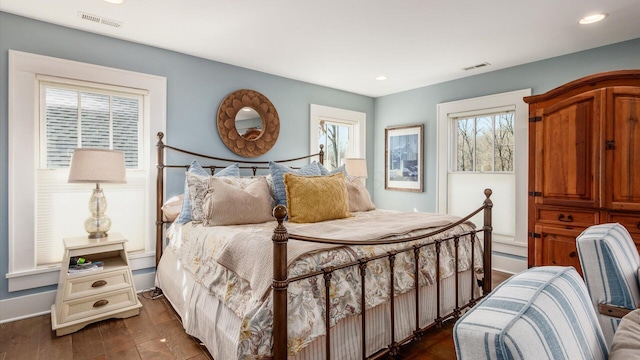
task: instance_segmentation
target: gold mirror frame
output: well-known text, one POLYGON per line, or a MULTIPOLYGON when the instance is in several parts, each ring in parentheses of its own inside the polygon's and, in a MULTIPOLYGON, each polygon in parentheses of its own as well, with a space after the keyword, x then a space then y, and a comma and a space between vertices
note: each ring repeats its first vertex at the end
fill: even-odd
POLYGON ((226 96, 219 107, 217 115, 217 126, 219 135, 224 143, 230 150, 239 155, 246 157, 255 157, 263 154, 269 151, 276 142, 279 134, 280 125, 278 113, 272 103, 262 94, 254 90, 242 89, 233 92, 226 96), (236 127, 236 116, 239 110, 247 106, 253 108, 260 116, 262 120, 262 131, 260 135, 253 139, 248 139, 239 134, 236 127))

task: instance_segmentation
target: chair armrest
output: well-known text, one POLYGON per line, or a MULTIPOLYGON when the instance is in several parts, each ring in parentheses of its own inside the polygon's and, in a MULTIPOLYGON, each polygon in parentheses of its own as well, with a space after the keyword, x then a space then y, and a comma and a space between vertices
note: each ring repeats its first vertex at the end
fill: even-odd
POLYGON ((605 315, 617 318, 621 318, 625 316, 627 314, 634 310, 613 305, 600 303, 598 306, 599 313, 605 315))

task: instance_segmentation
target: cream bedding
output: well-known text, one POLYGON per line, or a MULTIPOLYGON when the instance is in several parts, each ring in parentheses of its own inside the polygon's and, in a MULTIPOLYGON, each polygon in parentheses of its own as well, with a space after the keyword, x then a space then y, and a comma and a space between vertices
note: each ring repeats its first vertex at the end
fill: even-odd
MULTIPOLYGON (((186 271, 193 275, 194 279, 222 302, 243 321, 239 332, 237 353, 239 358, 252 358, 268 356, 271 350, 272 330, 272 297, 268 290, 271 278, 272 250, 271 238, 275 221, 254 225, 211 227, 190 224, 172 225, 168 233, 171 239, 169 245, 186 271), (249 254, 260 254, 261 261, 236 261, 240 259, 247 260, 249 254), (243 267, 241 263, 249 263, 249 268, 243 267), (266 276, 256 276, 256 271, 266 276), (227 264, 229 268, 222 266, 220 262, 227 264)), ((441 215, 416 213, 402 213, 380 210, 356 213, 354 218, 330 221, 314 225, 286 223, 288 232, 314 236, 353 239, 359 236, 368 238, 381 237, 390 231, 379 225, 381 218, 392 220, 394 232, 404 232, 406 226, 417 221, 439 226, 456 219, 441 215), (348 229, 363 226, 367 229, 378 229, 377 234, 368 230, 366 234, 356 231, 341 232, 335 229, 344 225, 348 229)), ((294 354, 325 333, 324 314, 324 284, 322 278, 314 278, 292 283, 289 287, 288 311, 289 315, 289 353, 294 354)), ((290 241, 289 276, 296 276, 328 266, 335 266, 363 257, 377 255, 406 245, 331 247, 322 251, 315 245, 290 241)), ((332 306, 330 313, 332 327, 339 320, 360 313, 360 290, 358 269, 354 267, 333 273, 330 295, 332 306)), ((382 259, 369 264, 365 297, 367 310, 388 301, 389 292, 388 260, 382 259)), ((394 291, 397 295, 413 289, 413 254, 399 254, 396 258, 394 291)), ((418 277, 421 285, 435 284, 435 248, 427 247, 421 253, 422 270, 418 277)), ((453 244, 442 246, 440 268, 442 279, 451 276, 455 270, 453 244)), ((461 238, 459 272, 471 269, 469 236, 461 238)), ((464 224, 438 235, 442 238, 469 230, 472 225, 464 224)), ((474 267, 477 272, 482 270, 481 242, 477 241, 474 267)))

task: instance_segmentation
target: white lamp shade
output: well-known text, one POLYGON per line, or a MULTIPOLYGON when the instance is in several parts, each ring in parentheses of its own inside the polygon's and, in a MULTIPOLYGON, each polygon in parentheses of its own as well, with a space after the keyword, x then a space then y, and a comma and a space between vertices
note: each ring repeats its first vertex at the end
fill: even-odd
POLYGON ((124 152, 115 150, 92 148, 76 148, 72 157, 68 181, 70 183, 126 183, 126 172, 125 167, 124 152))
POLYGON ((346 171, 348 175, 358 177, 367 178, 368 174, 367 173, 367 168, 366 159, 362 158, 345 158, 345 165, 346 171))

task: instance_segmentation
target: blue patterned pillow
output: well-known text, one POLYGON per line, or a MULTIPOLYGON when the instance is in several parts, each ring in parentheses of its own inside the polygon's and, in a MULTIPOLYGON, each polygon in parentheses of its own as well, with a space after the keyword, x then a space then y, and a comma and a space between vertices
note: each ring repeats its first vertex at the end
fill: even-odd
MULTIPOLYGON (((184 198, 181 211, 176 221, 179 224, 184 224, 192 220, 191 211, 191 202, 189 198, 189 190, 186 177, 185 176, 184 187, 184 198)), ((232 176, 239 177, 240 175, 238 163, 234 163, 213 175, 216 177, 232 176)), ((193 160, 187 172, 202 176, 209 176, 209 171, 205 170, 197 161, 193 160)))
POLYGON ((330 171, 324 167, 321 163, 317 162, 316 163, 320 170, 322 176, 337 174, 335 173, 343 172, 345 176, 345 178, 348 174, 347 173, 345 164, 342 165, 330 171))
POLYGON ((287 205, 286 193, 283 175, 286 173, 291 173, 304 176, 318 176, 322 174, 317 163, 313 162, 304 166, 299 169, 293 169, 288 166, 269 161, 269 168, 273 180, 274 192, 276 201, 276 205, 287 205))

